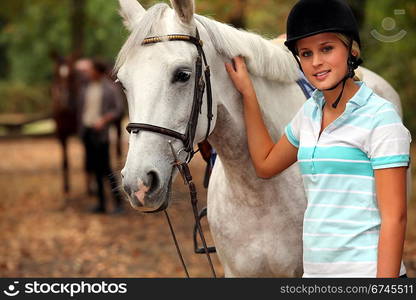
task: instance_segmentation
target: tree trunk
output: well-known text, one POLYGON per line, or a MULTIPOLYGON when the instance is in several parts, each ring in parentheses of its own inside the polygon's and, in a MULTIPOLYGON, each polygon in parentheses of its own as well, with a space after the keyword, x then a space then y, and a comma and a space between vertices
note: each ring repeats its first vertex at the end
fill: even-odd
MULTIPOLYGON (((7 56, 7 43, 5 42, 0 42, 0 78, 3 79, 7 78, 7 76, 9 72, 9 62, 7 56)), ((2 31, 5 26, 6 26, 7 22, 6 18, 0 17, 0 32, 2 31)))
POLYGON ((86 0, 71 0, 72 3, 71 8, 71 53, 76 57, 81 57, 84 53, 84 39, 85 17, 85 6, 86 0))

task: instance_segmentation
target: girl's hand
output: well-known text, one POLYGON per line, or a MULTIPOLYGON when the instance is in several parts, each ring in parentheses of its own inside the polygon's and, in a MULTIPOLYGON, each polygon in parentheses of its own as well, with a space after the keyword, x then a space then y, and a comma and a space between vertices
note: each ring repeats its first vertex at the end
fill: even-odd
POLYGON ((244 96, 246 96, 254 93, 254 89, 251 80, 243 57, 238 56, 233 58, 234 66, 230 63, 225 63, 225 67, 234 85, 239 92, 244 96))

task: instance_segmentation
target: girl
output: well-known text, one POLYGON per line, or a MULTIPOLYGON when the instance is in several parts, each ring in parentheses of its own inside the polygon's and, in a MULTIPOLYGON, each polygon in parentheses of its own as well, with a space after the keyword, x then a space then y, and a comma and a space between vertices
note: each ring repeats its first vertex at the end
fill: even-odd
POLYGON ((360 41, 356 21, 350 8, 341 0, 300 0, 293 8, 288 17, 286 46, 292 51, 306 77, 317 89, 286 127, 284 135, 274 144, 263 122, 256 95, 243 58, 233 58, 235 66, 225 63, 226 68, 236 88, 242 95, 249 150, 257 175, 264 178, 271 178, 298 160, 308 201, 304 217, 303 242, 304 277, 404 277, 405 273, 402 256, 406 225, 406 172, 409 162, 410 133, 404 126, 393 105, 377 95, 363 83, 354 81, 354 70, 360 63, 360 41))

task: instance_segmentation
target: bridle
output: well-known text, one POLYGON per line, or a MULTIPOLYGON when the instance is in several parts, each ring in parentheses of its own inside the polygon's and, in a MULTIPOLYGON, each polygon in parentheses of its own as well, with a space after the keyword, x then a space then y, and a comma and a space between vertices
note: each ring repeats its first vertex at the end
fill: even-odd
MULTIPOLYGON (((199 116, 202 112, 202 107, 205 85, 207 88, 207 127, 205 139, 210 135, 211 123, 213 117, 212 110, 212 95, 210 77, 210 71, 203 48, 203 42, 200 40, 197 28, 195 37, 189 35, 177 34, 144 38, 142 45, 147 45, 161 42, 176 41, 183 41, 191 43, 196 46, 198 53, 195 64, 195 77, 193 101, 190 117, 184 134, 170 129, 150 124, 142 123, 129 123, 126 128, 129 133, 137 133, 140 131, 148 131, 172 137, 181 140, 184 147, 176 153, 169 139, 169 143, 174 159, 172 166, 177 168, 190 192, 192 208, 195 220, 194 235, 194 245, 196 253, 205 253, 214 278, 216 278, 216 274, 209 253, 215 252, 215 248, 207 246, 200 222, 202 214, 198 213, 197 198, 196 189, 188 165, 196 152, 193 148, 195 135, 199 116), (201 241, 203 245, 203 249, 197 249, 196 236, 195 231, 198 231, 201 241), (185 151, 188 155, 185 161, 180 161, 177 156, 181 151, 185 151), (203 73, 203 63, 206 67, 203 73)), ((189 274, 186 267, 168 214, 166 210, 168 204, 166 203, 154 211, 146 212, 151 213, 162 211, 165 213, 174 242, 183 267, 186 275, 189 279, 189 274)))
POLYGON ((191 113, 186 129, 185 133, 181 133, 170 129, 149 124, 143 123, 129 123, 126 128, 129 133, 137 133, 141 130, 149 131, 169 136, 181 140, 184 146, 184 150, 189 154, 186 161, 189 162, 195 153, 193 149, 194 140, 199 116, 201 112, 205 84, 207 88, 207 116, 208 122, 205 140, 209 135, 213 116, 212 111, 212 95, 210 77, 210 71, 203 48, 203 42, 199 38, 198 30, 196 28, 196 37, 188 35, 177 34, 145 38, 142 43, 142 45, 147 45, 161 42, 174 41, 183 41, 191 43, 196 46, 198 53, 195 65, 195 79, 193 101, 191 113), (202 72, 202 66, 203 62, 205 66, 204 72, 202 72), (205 82, 203 78, 203 74, 205 78, 205 82))

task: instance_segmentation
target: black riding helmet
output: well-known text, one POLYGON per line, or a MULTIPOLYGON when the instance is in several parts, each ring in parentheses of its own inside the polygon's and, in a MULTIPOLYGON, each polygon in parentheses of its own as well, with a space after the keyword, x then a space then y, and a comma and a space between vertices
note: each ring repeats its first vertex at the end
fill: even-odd
MULTIPOLYGON (((354 77, 354 71, 363 61, 354 57, 351 53, 352 44, 354 40, 361 46, 357 22, 351 9, 347 3, 343 0, 299 0, 292 9, 288 17, 287 24, 287 38, 285 44, 297 59, 296 42, 300 39, 315 35, 320 33, 331 32, 344 34, 350 38, 348 65, 348 70, 345 77, 331 89, 335 89, 342 82, 344 86, 347 79, 354 77)), ((342 92, 335 102, 333 106, 336 107, 341 97, 342 92)))
POLYGON ((343 33, 350 37, 354 40, 361 46, 358 27, 356 20, 350 7, 344 0, 300 0, 292 9, 288 17, 287 24, 287 39, 285 44, 292 52, 296 52, 295 46, 297 40, 320 33, 329 32, 343 33))

